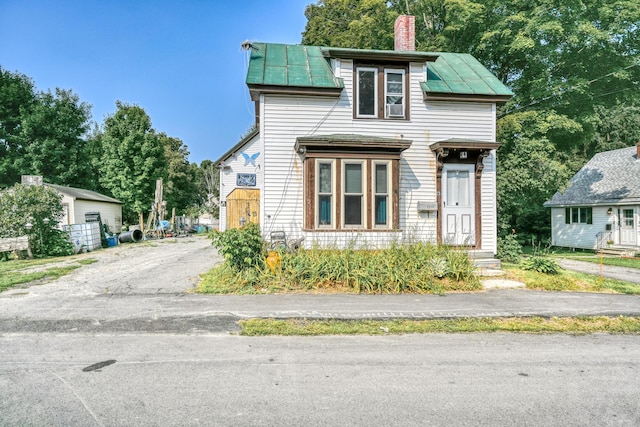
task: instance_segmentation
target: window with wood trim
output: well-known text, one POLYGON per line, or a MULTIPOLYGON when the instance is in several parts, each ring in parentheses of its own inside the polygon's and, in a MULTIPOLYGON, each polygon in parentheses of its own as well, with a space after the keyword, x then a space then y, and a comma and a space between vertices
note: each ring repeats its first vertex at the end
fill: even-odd
POLYGON ((593 224, 592 213, 592 207, 566 207, 565 210, 565 224, 593 224))
POLYGON ((354 75, 355 98, 354 107, 355 105, 354 118, 400 119, 408 119, 408 107, 407 103, 408 97, 408 73, 406 68, 395 66, 382 66, 362 65, 356 67, 354 75))
POLYGON ((305 174, 310 181, 305 187, 314 193, 307 196, 314 202, 308 205, 312 211, 313 224, 307 223, 315 229, 347 230, 362 229, 360 230, 391 229, 398 225, 398 213, 394 206, 394 196, 398 191, 398 174, 393 172, 397 165, 397 160, 378 158, 369 159, 363 158, 339 158, 321 158, 309 159, 313 172, 305 174))

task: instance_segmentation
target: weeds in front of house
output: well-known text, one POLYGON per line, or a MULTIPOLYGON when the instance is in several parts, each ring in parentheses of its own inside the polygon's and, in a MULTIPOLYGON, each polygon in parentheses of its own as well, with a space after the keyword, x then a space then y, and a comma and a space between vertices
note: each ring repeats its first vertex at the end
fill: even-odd
POLYGON ((198 289, 205 293, 270 293, 293 292, 398 293, 442 293, 450 291, 469 291, 480 290, 481 286, 466 252, 455 250, 449 247, 422 243, 414 243, 409 245, 393 244, 388 249, 364 250, 352 246, 342 250, 314 248, 300 250, 294 253, 280 252, 267 265, 264 241, 258 241, 259 227, 251 225, 243 228, 230 230, 213 235, 213 243, 225 258, 225 263, 203 275, 198 289))
POLYGON ((420 320, 399 319, 386 321, 362 320, 258 319, 243 320, 239 322, 242 328, 241 335, 250 336, 283 335, 288 336, 323 335, 375 335, 425 333, 501 333, 554 334, 558 333, 578 335, 596 333, 623 334, 640 334, 640 318, 634 317, 599 317, 558 317, 546 318, 540 317, 440 319, 420 320))

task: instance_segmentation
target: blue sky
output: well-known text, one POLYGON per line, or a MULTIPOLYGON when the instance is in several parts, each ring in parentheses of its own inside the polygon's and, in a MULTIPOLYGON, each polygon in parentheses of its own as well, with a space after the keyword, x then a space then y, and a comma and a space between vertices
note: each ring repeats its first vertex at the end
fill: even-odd
POLYGON ((71 89, 82 101, 92 105, 92 119, 101 125, 106 116, 115 113, 117 100, 144 108, 156 130, 181 139, 189 148, 191 162, 199 163, 205 159, 215 160, 238 141, 240 136, 253 124, 253 107, 244 82, 248 57, 239 47, 244 40, 283 43, 300 43, 306 20, 303 10, 312 0, 238 0, 234 1, 102 0, 41 0, 0 0, 0 65, 3 69, 30 77, 38 90, 71 89))

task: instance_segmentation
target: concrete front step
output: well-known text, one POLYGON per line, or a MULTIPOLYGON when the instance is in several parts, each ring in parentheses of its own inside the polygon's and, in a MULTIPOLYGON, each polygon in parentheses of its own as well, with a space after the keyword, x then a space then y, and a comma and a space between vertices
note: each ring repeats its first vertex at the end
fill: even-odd
POLYGON ((636 250, 631 248, 613 247, 605 247, 607 248, 602 248, 601 247, 600 252, 605 255, 609 255, 625 257, 634 257, 637 251, 636 250))

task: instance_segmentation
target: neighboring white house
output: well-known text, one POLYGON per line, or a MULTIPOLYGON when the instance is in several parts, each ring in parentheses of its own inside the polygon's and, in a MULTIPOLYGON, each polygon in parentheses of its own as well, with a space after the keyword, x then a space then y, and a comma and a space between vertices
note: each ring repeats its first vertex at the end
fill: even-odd
POLYGON ((551 208, 552 232, 552 244, 556 246, 589 249, 598 249, 604 246, 610 246, 640 250, 640 141, 636 146, 599 153, 594 156, 571 180, 566 190, 555 194, 544 206, 551 208))
POLYGON ((107 225, 111 233, 120 233, 122 226, 122 202, 111 197, 89 190, 44 183, 44 185, 53 189, 62 195, 63 217, 60 221, 60 225, 81 224, 87 222, 85 214, 99 211, 102 223, 107 225))
POLYGON ((267 240, 271 232, 284 231, 288 238, 304 238, 304 246, 344 247, 353 244, 359 247, 384 247, 395 241, 417 240, 458 245, 493 253, 497 250, 496 198, 496 104, 507 101, 513 93, 474 58, 467 54, 415 52, 414 17, 401 15, 396 22, 396 46, 394 51, 367 50, 263 43, 252 43, 246 83, 255 102, 256 128, 216 161, 221 173, 220 206, 220 230, 236 227, 250 221, 259 223, 267 240))

